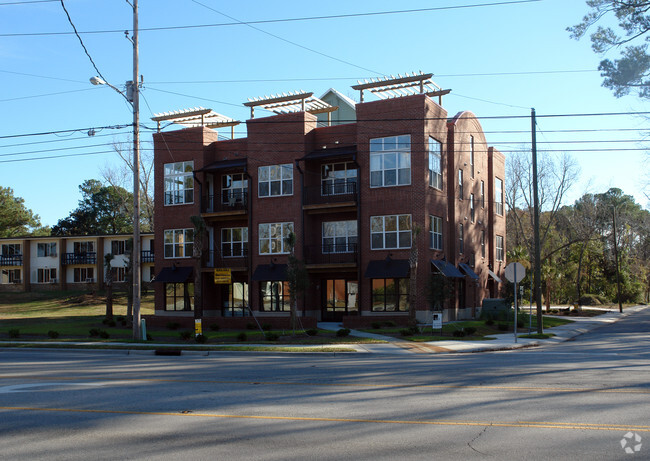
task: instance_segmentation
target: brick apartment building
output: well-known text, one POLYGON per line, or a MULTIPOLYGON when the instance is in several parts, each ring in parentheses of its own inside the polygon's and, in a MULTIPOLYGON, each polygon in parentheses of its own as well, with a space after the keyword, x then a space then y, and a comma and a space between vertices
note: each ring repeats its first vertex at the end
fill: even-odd
POLYGON ((442 277, 452 285, 454 294, 441 305, 444 320, 474 317, 484 297, 497 297, 505 264, 504 156, 488 145, 478 119, 468 111, 449 117, 440 100, 450 90, 442 90, 430 80, 431 73, 357 84, 361 102, 351 107, 349 98, 339 98, 340 106, 330 104, 338 92, 328 92, 329 104, 307 92, 248 101, 252 116, 246 123, 247 138, 223 139, 216 131, 228 133, 238 122, 205 109, 164 114, 154 117, 154 121, 184 124, 184 129, 158 132, 154 135, 155 165, 155 267, 155 320, 192 318, 195 274, 200 270, 204 319, 213 319, 222 326, 242 324, 253 315, 265 323, 287 325, 289 316, 289 294, 286 270, 289 249, 284 239, 292 231, 296 236, 295 255, 306 264, 310 285, 297 304, 303 325, 314 325, 316 321, 341 321, 350 327, 379 320, 408 321, 410 277, 415 277, 415 305, 418 321, 431 322, 432 303, 426 297, 430 278, 442 277), (192 254, 195 237, 191 216, 201 216, 207 228, 202 236, 202 259, 198 266, 192 254), (327 123, 342 104, 355 118, 327 123), (255 108, 273 111, 272 117, 255 117, 255 108), (219 274, 230 271, 230 279, 215 280, 215 268, 219 274), (381 99, 364 102, 365 93, 370 92, 381 99))

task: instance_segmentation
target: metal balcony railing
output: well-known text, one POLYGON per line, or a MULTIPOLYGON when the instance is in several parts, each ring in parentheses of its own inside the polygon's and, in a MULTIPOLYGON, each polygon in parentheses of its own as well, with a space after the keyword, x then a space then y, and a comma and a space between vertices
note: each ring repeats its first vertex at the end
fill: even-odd
POLYGON ((308 264, 331 264, 358 263, 358 244, 348 243, 348 244, 338 245, 334 244, 330 245, 309 245, 305 247, 305 262, 308 264))
POLYGON ((63 253, 62 263, 63 265, 84 264, 97 264, 97 256, 96 252, 87 252, 83 253, 63 253))
POLYGON ((205 213, 211 213, 229 211, 243 211, 247 210, 248 204, 248 191, 238 192, 228 191, 224 191, 220 194, 216 195, 209 195, 204 197, 202 211, 205 213))
POLYGON ((141 262, 146 263, 151 263, 155 262, 155 256, 153 251, 148 250, 144 250, 142 251, 141 252, 141 262))
POLYGON ((348 202, 352 201, 357 202, 357 181, 342 180, 333 182, 324 182, 317 186, 305 186, 303 193, 304 205, 315 205, 348 202))
POLYGON ((204 267, 213 268, 248 268, 248 252, 245 248, 241 254, 224 256, 221 251, 213 250, 204 251, 203 260, 204 267))
POLYGON ((24 256, 15 254, 13 255, 0 255, 0 266, 22 266, 23 264, 23 257, 24 256))

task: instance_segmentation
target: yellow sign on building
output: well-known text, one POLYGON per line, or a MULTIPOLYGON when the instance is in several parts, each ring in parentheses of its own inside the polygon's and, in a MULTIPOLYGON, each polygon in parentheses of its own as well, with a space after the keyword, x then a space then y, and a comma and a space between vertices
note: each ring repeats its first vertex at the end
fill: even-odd
POLYGON ((231 268, 220 268, 218 269, 214 269, 214 284, 231 284, 231 268))

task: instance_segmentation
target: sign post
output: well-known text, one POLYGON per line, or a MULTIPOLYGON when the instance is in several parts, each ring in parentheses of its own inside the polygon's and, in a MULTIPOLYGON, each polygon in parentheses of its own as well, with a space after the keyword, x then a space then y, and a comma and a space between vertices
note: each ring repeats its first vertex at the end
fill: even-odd
POLYGON ((520 281, 524 279, 526 274, 525 269, 521 263, 515 262, 507 265, 505 269, 505 276, 507 280, 514 284, 514 342, 517 343, 517 324, 518 284, 520 281))

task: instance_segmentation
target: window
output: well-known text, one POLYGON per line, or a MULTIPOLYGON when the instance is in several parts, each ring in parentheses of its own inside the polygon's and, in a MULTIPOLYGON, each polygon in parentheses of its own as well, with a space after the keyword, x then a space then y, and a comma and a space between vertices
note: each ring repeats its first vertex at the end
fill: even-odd
POLYGON ((193 229, 179 229, 175 230, 164 230, 164 258, 188 258, 192 256, 193 248, 193 229))
POLYGON ((405 278, 400 279, 372 279, 372 312, 407 312, 409 307, 408 296, 409 281, 405 278))
POLYGON ((227 174, 222 176, 222 203, 233 205, 239 203, 245 203, 248 190, 248 180, 242 172, 238 174, 227 174))
POLYGON ((481 180, 480 185, 481 204, 481 208, 485 208, 485 185, 483 180, 481 180))
POLYGON ((40 257, 57 257, 57 246, 56 242, 51 242, 49 243, 37 243, 37 256, 40 257))
POLYGON ((75 283, 90 282, 94 282, 94 268, 90 267, 86 268, 75 268, 73 272, 73 280, 75 283))
POLYGON ((341 279, 331 279, 323 281, 325 288, 325 304, 328 312, 343 312, 358 311, 358 282, 341 279))
POLYGON ((464 234, 464 229, 463 224, 459 224, 459 236, 458 234, 459 242, 459 253, 462 254, 463 254, 464 250, 464 237, 463 232, 464 234))
POLYGON ((499 261, 503 261, 504 259, 504 237, 502 236, 497 235, 496 238, 496 260, 499 261))
POLYGON ((123 267, 113 267, 111 269, 113 276, 113 281, 116 282, 125 282, 126 278, 127 268, 123 267))
POLYGON ((16 284, 22 282, 21 273, 21 269, 9 269, 7 270, 2 270, 0 273, 0 284, 16 284))
POLYGON ((484 258, 485 258, 485 230, 481 230, 481 257, 484 258))
POLYGON ((476 253, 472 252, 469 257, 469 266, 473 268, 475 267, 475 254, 476 253))
POLYGON ((463 171, 464 170, 460 169, 458 171, 458 183, 459 199, 462 200, 463 200, 463 171))
POLYGON ((436 250, 442 250, 443 248, 442 218, 435 216, 430 216, 430 248, 436 250))
POLYGON ((223 257, 243 257, 248 255, 248 228, 244 227, 239 228, 223 228, 221 231, 221 251, 223 257))
POLYGON ((194 307, 194 283, 165 283, 165 310, 170 311, 191 311, 194 307))
POLYGON ((193 161, 170 163, 164 165, 164 205, 172 205, 193 203, 194 194, 193 193, 194 184, 193 173, 193 161))
POLYGON ((356 251, 357 241, 357 222, 353 220, 348 221, 328 222, 323 222, 322 245, 322 250, 323 254, 330 253, 350 253, 356 251))
POLYGON ((262 301, 261 310, 269 312, 290 312, 289 282, 285 281, 264 281, 260 283, 260 297, 262 301))
POLYGON ((321 165, 321 195, 326 196, 331 195, 352 194, 356 193, 357 179, 357 169, 352 162, 336 163, 321 165))
POLYGON ((286 239, 293 230, 293 223, 291 222, 281 223, 259 224, 259 254, 285 254, 289 253, 289 249, 286 243, 286 239))
POLYGON ((495 213, 498 215, 503 215, 503 182, 500 178, 495 178, 495 213))
POLYGON ((275 165, 259 167, 258 174, 258 193, 259 197, 281 196, 293 195, 293 169, 292 164, 284 164, 282 165, 275 165))
POLYGON ((475 176, 475 171, 474 167, 475 153, 474 136, 470 135, 470 173, 472 180, 475 176))
POLYGON ((370 139, 370 187, 383 187, 405 185, 411 184, 410 172, 411 164, 410 141, 410 135, 397 136, 382 138, 370 139))
POLYGON ((124 240, 113 240, 115 241, 111 241, 111 253, 114 255, 124 255, 125 253, 126 245, 126 241, 124 240))
POLYGON ((387 216, 375 216, 371 217, 371 249, 386 249, 411 248, 411 215, 389 215, 387 216))
POLYGON ((429 186, 439 189, 442 189, 442 143, 431 137, 429 137, 429 186))
POLYGON ((471 222, 474 223, 475 221, 475 209, 474 198, 474 194, 470 194, 470 214, 471 222))
POLYGON ((247 315, 248 301, 248 283, 244 282, 233 282, 228 287, 227 299, 225 299, 223 304, 222 315, 226 317, 242 317, 247 315))
POLYGON ((21 248, 21 244, 2 244, 1 246, 1 250, 0 254, 3 256, 18 256, 22 255, 21 248))
POLYGON ((73 245, 73 250, 75 254, 80 254, 93 253, 94 251, 94 242, 90 241, 86 241, 82 242, 74 242, 73 245))
POLYGON ((38 268, 37 271, 37 283, 56 283, 57 279, 57 268, 38 268))

